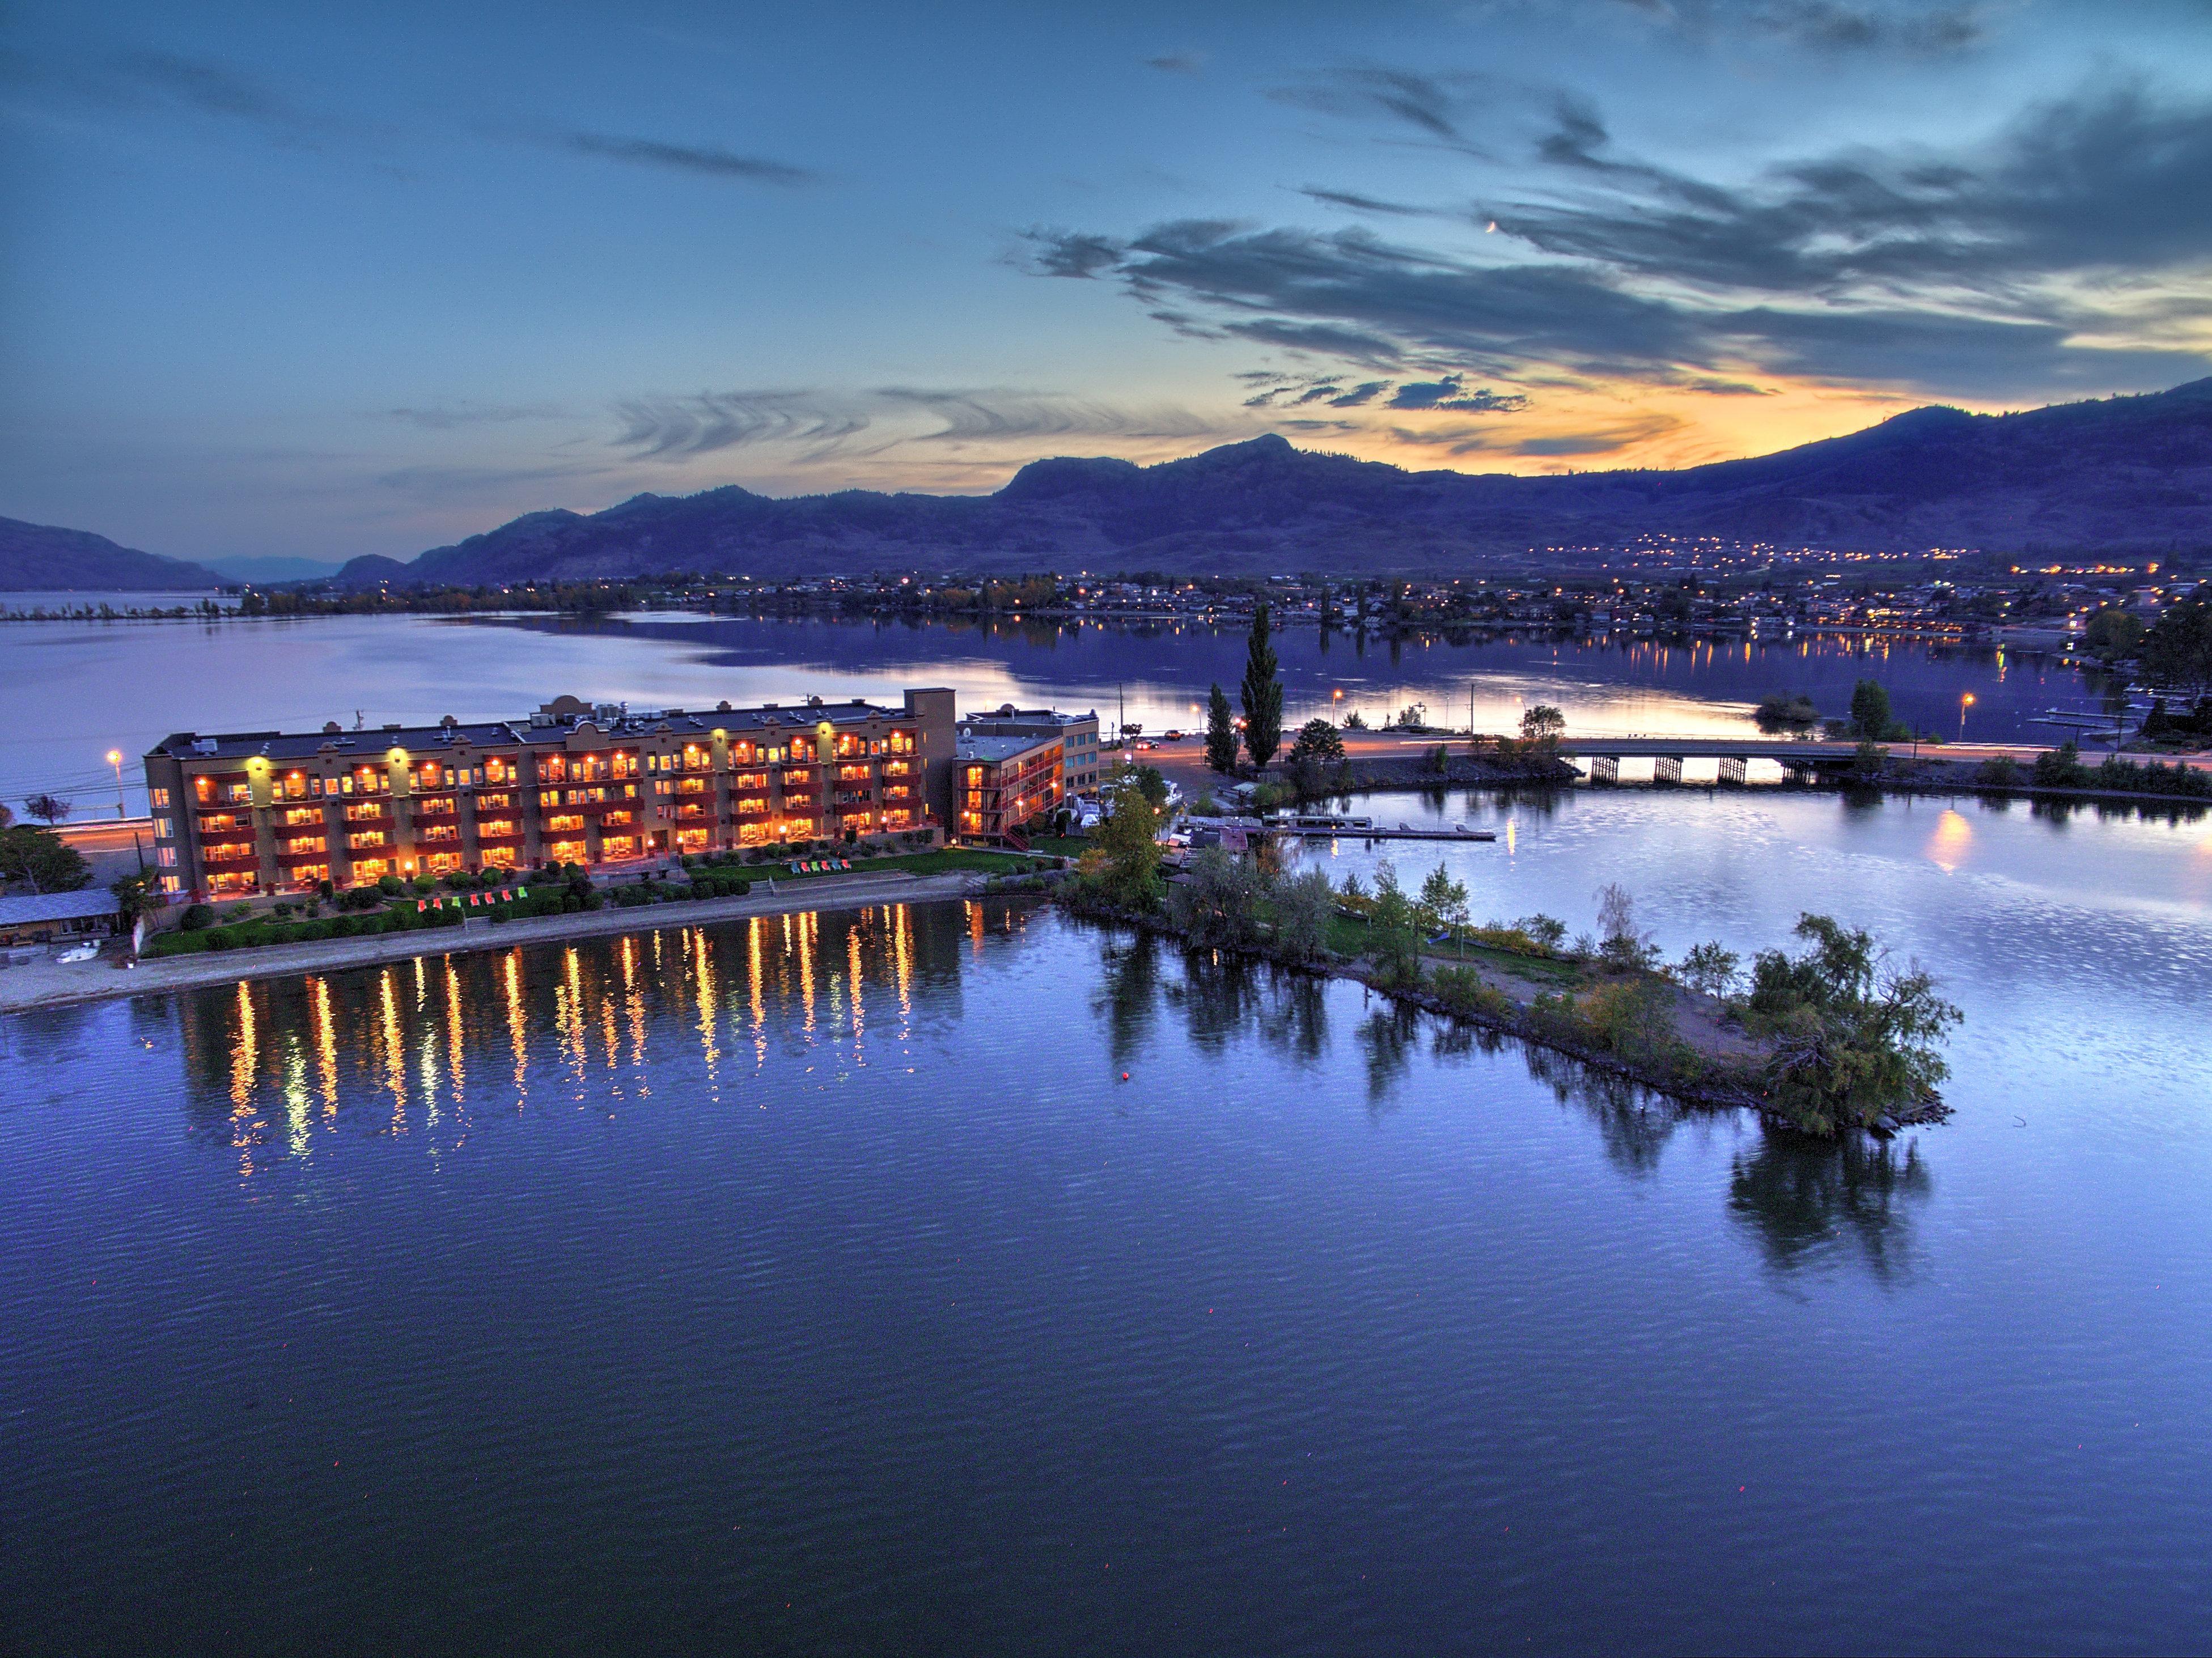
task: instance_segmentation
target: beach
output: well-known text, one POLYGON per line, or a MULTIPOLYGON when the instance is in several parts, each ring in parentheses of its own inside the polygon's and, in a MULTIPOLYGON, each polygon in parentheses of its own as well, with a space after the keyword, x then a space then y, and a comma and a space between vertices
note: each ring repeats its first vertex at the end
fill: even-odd
POLYGON ((761 888, 744 896, 562 914, 498 923, 475 918, 463 926, 142 960, 135 969, 122 969, 110 954, 88 963, 63 964, 50 959, 0 969, 0 1013, 259 979, 337 971, 424 957, 471 953, 530 944, 706 925, 767 915, 947 899, 980 889, 985 878, 966 872, 919 877, 896 872, 871 872, 797 883, 781 893, 761 888))

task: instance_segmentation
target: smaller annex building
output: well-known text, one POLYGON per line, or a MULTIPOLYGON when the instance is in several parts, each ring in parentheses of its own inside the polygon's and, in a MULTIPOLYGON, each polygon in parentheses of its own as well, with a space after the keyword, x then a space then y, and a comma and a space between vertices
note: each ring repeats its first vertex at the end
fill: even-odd
POLYGON ((0 948, 46 944, 87 937, 104 937, 114 932, 121 908, 113 893, 102 890, 85 890, 70 892, 0 896, 0 948))

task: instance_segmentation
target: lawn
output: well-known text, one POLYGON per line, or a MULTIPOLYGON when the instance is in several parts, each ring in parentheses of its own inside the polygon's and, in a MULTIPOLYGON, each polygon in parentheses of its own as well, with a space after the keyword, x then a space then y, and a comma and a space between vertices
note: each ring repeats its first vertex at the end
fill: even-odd
POLYGON ((896 872, 919 877, 963 871, 993 874, 1006 873, 1029 861, 1018 855, 966 848, 949 848, 908 855, 851 859, 851 869, 793 873, 785 863, 722 866, 722 873, 738 873, 757 883, 774 880, 780 889, 789 884, 879 872, 896 872))

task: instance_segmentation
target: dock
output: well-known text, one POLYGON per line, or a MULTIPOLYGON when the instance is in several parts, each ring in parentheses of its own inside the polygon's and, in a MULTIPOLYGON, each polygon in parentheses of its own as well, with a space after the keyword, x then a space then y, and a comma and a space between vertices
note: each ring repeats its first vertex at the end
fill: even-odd
POLYGON ((1470 829, 1458 823, 1447 828, 1416 828, 1402 823, 1392 828, 1377 824, 1359 828, 1267 824, 1261 832, 1304 839, 1339 839, 1491 842, 1499 839, 1496 830, 1470 829))
POLYGON ((1342 817, 1308 814, 1265 820, 1249 817, 1188 817, 1182 820, 1184 829, 1192 834, 1228 838, 1228 844, 1239 847, 1251 836, 1279 836, 1293 839, 1491 842, 1499 838, 1493 829, 1471 829, 1461 823, 1444 828, 1417 828, 1402 821, 1393 827, 1364 817, 1342 817))

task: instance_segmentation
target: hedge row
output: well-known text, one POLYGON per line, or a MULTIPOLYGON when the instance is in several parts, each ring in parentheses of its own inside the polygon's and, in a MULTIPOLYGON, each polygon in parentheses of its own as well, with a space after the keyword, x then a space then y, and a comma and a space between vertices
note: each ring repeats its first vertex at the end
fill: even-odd
POLYGON ((150 957, 215 951, 333 938, 372 936, 392 932, 459 926, 462 914, 449 909, 417 912, 411 908, 363 915, 348 914, 289 923, 256 920, 190 932, 166 932, 149 940, 145 953, 150 957))
POLYGON ((748 878, 702 868, 692 869, 688 884, 668 883, 643 884, 615 890, 611 895, 617 905, 627 908, 667 902, 745 896, 750 892, 752 883, 748 878))

